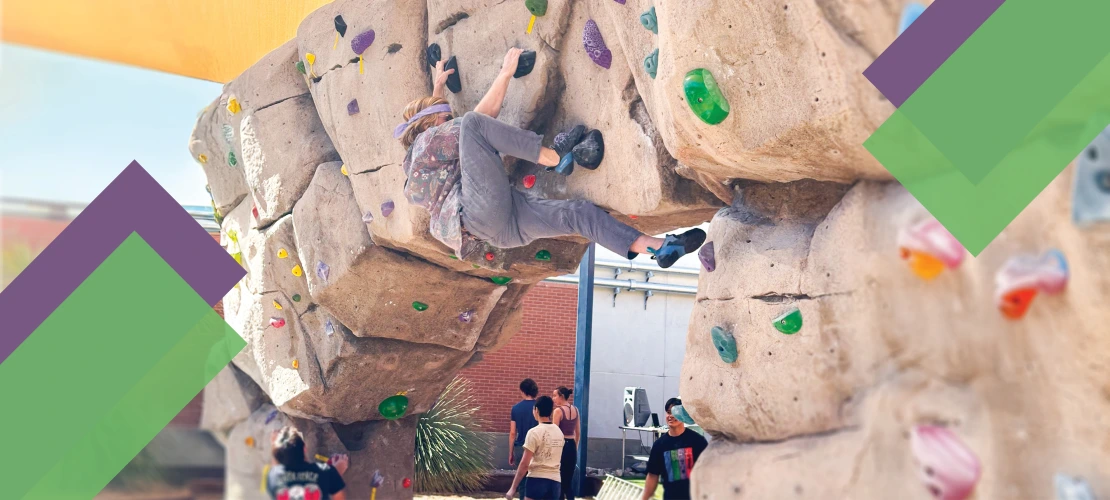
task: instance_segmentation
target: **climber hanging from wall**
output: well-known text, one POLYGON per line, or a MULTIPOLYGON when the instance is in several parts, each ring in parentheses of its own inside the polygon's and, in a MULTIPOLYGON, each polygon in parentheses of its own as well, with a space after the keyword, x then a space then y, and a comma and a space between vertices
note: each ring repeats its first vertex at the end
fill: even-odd
POLYGON ((662 268, 670 267, 682 256, 697 250, 707 237, 703 230, 694 229, 662 239, 648 236, 614 218, 590 202, 579 200, 547 200, 513 189, 502 163, 501 154, 549 167, 555 167, 573 161, 572 149, 584 140, 584 126, 557 136, 552 149, 541 146, 542 136, 497 120, 509 84, 517 70, 522 51, 513 47, 505 56, 501 70, 488 91, 473 111, 456 120, 450 106, 444 98, 444 86, 459 86, 457 77, 449 84, 455 69, 444 70, 444 62, 435 63, 433 95, 408 103, 403 113, 405 122, 397 126, 394 134, 408 150, 403 166, 406 175, 405 194, 413 203, 429 210, 431 214, 430 230, 434 237, 454 250, 461 260, 481 250, 483 242, 498 248, 521 247, 541 238, 580 235, 620 255, 627 255, 631 259, 642 253, 650 253, 662 268))

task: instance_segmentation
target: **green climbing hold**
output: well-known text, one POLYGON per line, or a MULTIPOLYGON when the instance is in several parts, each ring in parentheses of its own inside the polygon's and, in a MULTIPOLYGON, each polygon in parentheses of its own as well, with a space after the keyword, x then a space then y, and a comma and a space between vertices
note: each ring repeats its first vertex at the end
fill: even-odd
POLYGON ((449 256, 451 259, 458 260, 458 257, 457 256, 452 254, 452 255, 449 256))
POLYGON ((789 310, 774 319, 774 325, 777 330, 784 334, 793 334, 798 332, 802 328, 803 322, 802 314, 797 306, 792 306, 789 310))
POLYGON ((547 0, 525 0, 525 5, 531 14, 538 17, 544 16, 546 14, 548 3, 547 5, 547 0))
POLYGON ((408 398, 402 394, 398 394, 387 398, 380 403, 378 409, 379 413, 387 420, 395 420, 404 416, 408 405, 408 398))
POLYGON ((292 300, 295 302, 299 302, 301 301, 301 297, 299 294, 295 294, 292 296, 292 300))
POLYGON ((728 115, 730 111, 730 105, 718 86, 717 82, 710 71, 703 68, 688 71, 684 81, 684 90, 688 104, 694 113, 707 124, 714 125, 721 123, 728 115))
POLYGON ((499 276, 495 276, 490 278, 492 282, 498 285, 505 285, 509 283, 512 279, 511 277, 499 276))
POLYGON ((647 74, 653 79, 655 79, 657 75, 659 51, 657 47, 655 50, 644 59, 644 67, 647 74))
POLYGON ((229 152, 228 155, 228 161, 229 165, 233 167, 237 165, 237 160, 234 154, 234 152, 229 152))
POLYGON ((295 66, 296 70, 303 75, 307 75, 307 72, 303 61, 296 61, 295 66))
POLYGON ((551 258, 551 253, 547 250, 540 250, 535 254, 535 259, 541 261, 550 261, 552 257, 551 258))
POLYGON ((711 330, 711 335, 713 343, 721 359, 726 363, 734 363, 738 358, 736 342, 734 336, 726 330, 715 325, 711 330))
POLYGON ((428 309, 428 305, 421 302, 415 301, 412 303, 412 307, 417 311, 424 311, 428 309))

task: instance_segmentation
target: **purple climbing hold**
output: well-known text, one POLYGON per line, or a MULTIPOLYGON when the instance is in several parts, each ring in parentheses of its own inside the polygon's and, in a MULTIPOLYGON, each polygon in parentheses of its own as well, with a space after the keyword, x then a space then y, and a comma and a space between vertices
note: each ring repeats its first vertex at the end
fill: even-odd
POLYGON ((614 0, 618 3, 622 5, 624 5, 626 2, 626 0, 614 0))
POLYGON ((395 205, 391 199, 381 204, 381 211, 383 217, 388 217, 394 211, 395 205))
POLYGON ((468 310, 458 315, 459 321, 465 323, 469 323, 473 320, 474 314, 474 310, 468 310))
POLYGON ((359 113, 359 108, 358 104, 357 99, 353 99, 347 104, 347 109, 348 115, 353 115, 359 113))
POLYGON ((265 421, 265 424, 268 424, 277 416, 278 412, 277 410, 274 410, 270 412, 265 421))
POLYGON ((374 42, 375 36, 374 30, 368 30, 354 37, 351 42, 351 47, 354 53, 361 56, 365 50, 374 42))
POLYGON ((321 279, 325 282, 327 282, 329 278, 330 274, 330 267, 326 264, 319 260, 316 267, 316 273, 319 279, 321 279))
POLYGON ((611 68, 612 58, 612 53, 607 47, 597 24, 592 19, 587 21, 584 31, 583 39, 586 52, 593 62, 606 69, 611 68))
POLYGON ((368 224, 372 222, 374 219, 372 212, 368 211, 367 211, 362 218, 363 222, 368 224))
POLYGON ((330 319, 326 321, 325 328, 325 333, 329 336, 333 335, 334 333, 334 326, 331 320, 330 319))
POLYGON ((699 252, 699 259, 702 265, 706 270, 708 272, 713 272, 715 269, 715 259, 714 246, 713 242, 708 242, 702 246, 699 252))

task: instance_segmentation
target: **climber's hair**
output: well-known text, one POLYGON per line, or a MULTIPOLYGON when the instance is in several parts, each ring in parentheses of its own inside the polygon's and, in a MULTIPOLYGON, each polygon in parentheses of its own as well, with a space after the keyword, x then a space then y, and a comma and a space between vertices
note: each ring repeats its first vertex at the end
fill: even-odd
MULTIPOLYGON (((433 114, 422 117, 406 128, 400 139, 403 145, 406 149, 410 148, 420 134, 435 125, 437 120, 437 115, 433 114)), ((429 107, 440 104, 449 104, 446 100, 440 97, 431 96, 412 101, 405 108, 403 112, 403 118, 406 122, 412 117, 421 111, 429 107)))
POLYGON ((305 463, 305 445, 302 434, 295 428, 291 426, 285 426, 276 435, 273 440, 272 447, 272 456, 279 463, 287 467, 292 467, 305 463))
POLYGON ((680 398, 670 398, 665 404, 665 412, 669 414, 673 406, 683 405, 680 398))
POLYGON ((529 397, 535 398, 538 394, 539 390, 538 386, 534 380, 530 378, 526 378, 520 383, 519 388, 521 392, 529 397))
POLYGON ((540 418, 550 418, 552 414, 554 406, 553 400, 548 396, 542 396, 537 398, 535 404, 535 408, 540 418))
POLYGON ((555 391, 560 394, 560 396, 567 400, 569 400, 574 391, 564 386, 559 386, 555 391))

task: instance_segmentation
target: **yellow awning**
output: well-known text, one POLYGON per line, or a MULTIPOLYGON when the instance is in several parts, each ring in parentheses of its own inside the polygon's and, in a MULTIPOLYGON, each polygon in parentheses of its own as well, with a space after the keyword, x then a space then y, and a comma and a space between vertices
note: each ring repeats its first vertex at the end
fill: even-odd
POLYGON ((330 1, 322 0, 0 0, 0 36, 6 42, 115 62, 222 83, 231 80, 267 53, 295 36, 298 25, 311 12, 330 1))

